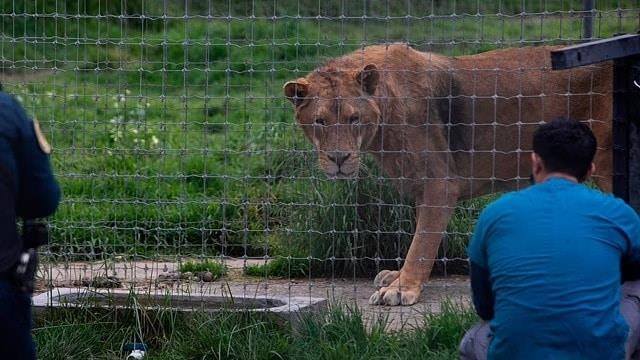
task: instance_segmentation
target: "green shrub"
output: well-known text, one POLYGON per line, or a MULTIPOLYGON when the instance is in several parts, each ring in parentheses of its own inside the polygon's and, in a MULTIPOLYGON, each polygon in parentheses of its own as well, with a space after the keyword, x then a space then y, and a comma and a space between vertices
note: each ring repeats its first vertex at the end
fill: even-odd
POLYGON ((246 266, 243 273, 250 276, 261 277, 298 278, 308 277, 310 274, 310 268, 309 264, 314 261, 312 260, 295 258, 288 258, 278 257, 264 264, 255 264, 246 266))
POLYGON ((227 267, 223 263, 216 261, 205 260, 203 261, 188 261, 180 264, 178 270, 178 271, 182 273, 189 272, 193 273, 206 272, 211 272, 215 278, 219 278, 227 273, 227 267))

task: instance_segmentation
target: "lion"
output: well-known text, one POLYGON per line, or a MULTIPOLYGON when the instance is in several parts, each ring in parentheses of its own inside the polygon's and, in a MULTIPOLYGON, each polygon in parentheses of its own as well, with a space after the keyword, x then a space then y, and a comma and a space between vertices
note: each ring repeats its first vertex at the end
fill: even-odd
POLYGON ((370 154, 399 191, 414 201, 416 210, 416 227, 410 247, 400 271, 382 270, 373 280, 378 289, 370 296, 369 303, 380 305, 411 305, 417 302, 424 283, 428 280, 449 220, 458 201, 491 193, 521 189, 529 185, 532 134, 541 123, 562 116, 590 123, 600 145, 595 160, 597 171, 595 182, 605 191, 610 191, 612 184, 612 95, 613 73, 611 62, 562 71, 551 71, 549 47, 527 47, 496 50, 469 56, 451 57, 416 50, 404 43, 370 46, 331 60, 306 76, 286 83, 283 88, 285 96, 294 104, 296 121, 317 152, 319 165, 330 178, 357 178, 363 154, 370 154))

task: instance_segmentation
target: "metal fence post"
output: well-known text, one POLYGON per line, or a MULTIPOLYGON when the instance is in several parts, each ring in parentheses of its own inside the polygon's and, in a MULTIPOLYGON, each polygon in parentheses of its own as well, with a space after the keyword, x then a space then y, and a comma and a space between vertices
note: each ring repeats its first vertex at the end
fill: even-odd
POLYGON ((640 211, 640 101, 640 39, 640 35, 630 34, 615 37, 610 39, 597 40, 552 51, 552 69, 557 70, 568 69, 613 60, 614 65, 613 102, 613 193, 633 206, 636 210, 640 211))
POLYGON ((593 24, 594 14, 593 10, 594 6, 594 0, 583 0, 583 34, 582 38, 586 40, 591 40, 593 36, 593 24))
POLYGON ((640 129, 638 125, 640 118, 640 106, 636 105, 640 90, 640 77, 640 55, 637 55, 614 60, 614 67, 613 132, 614 148, 614 191, 615 195, 627 201, 631 206, 640 211, 640 129))
POLYGON ((629 59, 629 77, 627 80, 627 90, 626 97, 628 126, 629 130, 629 144, 628 157, 629 165, 628 170, 629 178, 628 182, 629 190, 629 204, 638 211, 640 211, 640 105, 637 100, 640 99, 640 56, 636 56, 629 59))
POLYGON ((621 58, 614 61, 613 101, 613 191, 616 196, 629 203, 629 128, 627 99, 626 99, 629 63, 628 58, 621 58))

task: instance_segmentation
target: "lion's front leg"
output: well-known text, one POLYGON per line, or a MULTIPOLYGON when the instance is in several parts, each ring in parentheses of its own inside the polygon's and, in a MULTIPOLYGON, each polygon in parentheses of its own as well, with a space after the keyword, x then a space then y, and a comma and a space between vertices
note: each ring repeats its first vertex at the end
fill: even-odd
POLYGON ((458 191, 453 184, 442 181, 426 185, 423 205, 418 205, 416 213, 417 218, 416 231, 411 244, 403 266, 400 271, 392 271, 384 270, 375 277, 374 284, 382 287, 369 298, 369 304, 394 306, 401 305, 411 305, 417 302, 421 292, 422 285, 428 278, 433 267, 442 238, 456 203, 458 191))

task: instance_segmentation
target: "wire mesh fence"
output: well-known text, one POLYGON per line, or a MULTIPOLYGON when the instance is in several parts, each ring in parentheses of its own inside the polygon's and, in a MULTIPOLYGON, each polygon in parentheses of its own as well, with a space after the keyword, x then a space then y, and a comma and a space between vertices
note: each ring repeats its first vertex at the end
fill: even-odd
MULTIPOLYGON (((35 2, 0 1, 0 77, 3 84, 41 124, 54 148, 52 162, 64 193, 64 200, 52 221, 52 241, 44 251, 43 287, 118 286, 193 293, 226 289, 245 294, 277 294, 283 296, 332 296, 337 293, 366 302, 374 289, 371 279, 382 269, 400 269, 416 231, 416 201, 392 184, 404 174, 388 174, 377 165, 375 155, 363 150, 358 178, 336 179, 319 167, 317 145, 306 139, 282 90, 285 82, 300 78, 334 58, 375 44, 407 43, 417 50, 453 57, 498 49, 575 43, 584 40, 584 27, 593 29, 585 38, 603 38, 639 30, 638 1, 596 1, 592 9, 584 9, 582 1, 505 0, 499 1, 316 1, 159 1, 39 0, 35 2), (205 286, 205 273, 210 271, 214 281, 205 286)), ((434 275, 466 274, 466 247, 478 211, 499 193, 476 197, 473 192, 455 207, 437 256, 434 275)), ((466 291, 466 284, 454 276, 430 282, 444 287, 430 292, 461 297, 466 291)), ((480 71, 468 82, 480 84, 492 77, 480 71)), ((518 170, 514 178, 524 185, 529 174, 518 170)), ((501 163, 493 161, 490 178, 500 172, 501 163)), ((608 92, 594 84, 590 96, 608 92)), ((469 129, 475 126, 473 115, 464 121, 469 129)), ((549 94, 513 94, 543 98, 549 94)), ((524 105, 516 117, 532 110, 524 105)), ((574 100, 566 100, 567 116, 574 100)), ((540 71, 523 65, 519 71, 540 71)), ((470 100, 477 95, 470 93, 459 96, 470 100)), ((494 144, 487 153, 500 153, 494 144)), ((593 101, 583 95, 575 101, 593 101)), ((565 86, 571 95, 570 77, 565 86)), ((485 150, 470 148, 470 154, 485 150)), ((451 102, 452 92, 443 97, 451 102)))

